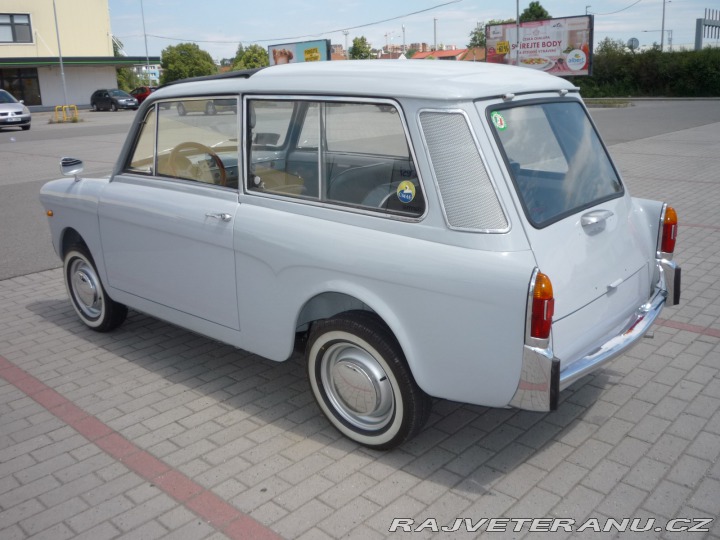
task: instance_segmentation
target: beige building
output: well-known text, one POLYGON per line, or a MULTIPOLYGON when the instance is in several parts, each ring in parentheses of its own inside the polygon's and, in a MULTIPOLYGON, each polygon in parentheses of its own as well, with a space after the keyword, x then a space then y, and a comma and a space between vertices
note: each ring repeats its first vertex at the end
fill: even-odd
MULTIPOLYGON (((0 5, 0 86, 31 106, 52 106, 66 104, 87 105, 94 90, 98 88, 113 88, 117 87, 116 68, 147 63, 145 57, 114 57, 108 0, 1 0, 0 5)), ((152 57, 150 62, 159 63, 159 57, 152 57)))

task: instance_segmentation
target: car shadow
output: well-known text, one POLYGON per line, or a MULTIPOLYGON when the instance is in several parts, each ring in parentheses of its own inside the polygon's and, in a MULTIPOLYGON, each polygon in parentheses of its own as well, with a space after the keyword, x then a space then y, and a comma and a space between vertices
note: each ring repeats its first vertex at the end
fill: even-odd
MULTIPOLYGON (((362 467, 363 472, 379 481, 401 471, 403 480, 421 501, 424 493, 450 489, 479 502, 498 504, 519 495, 529 475, 541 478, 571 454, 592 452, 582 444, 618 409, 609 402, 597 400, 607 384, 624 376, 608 368, 579 381, 561 393, 559 410, 547 413, 480 407, 435 398, 432 415, 420 435, 394 450, 384 452, 367 449, 341 436, 318 409, 308 385, 302 353, 295 352, 287 362, 273 362, 132 310, 124 324, 114 332, 103 334, 94 332, 81 324, 68 301, 48 299, 29 303, 26 308, 50 325, 58 341, 58 360, 51 356, 43 360, 55 365, 54 371, 73 374, 67 385, 52 383, 57 391, 67 394, 77 405, 162 459, 161 449, 174 432, 162 433, 166 425, 144 415, 193 404, 193 410, 215 405, 221 409, 205 422, 184 425, 189 432, 196 430, 196 439, 207 438, 217 447, 230 444, 234 437, 243 441, 235 447, 234 454, 254 464, 301 441, 311 440, 312 451, 331 458, 337 468, 362 467), (80 337, 82 345, 73 345, 81 359, 76 371, 69 368, 73 361, 66 352, 70 342, 80 337), (89 389, 85 392, 81 390, 86 378, 89 389), (128 361, 141 371, 116 360, 128 361), (99 380, 96 374, 109 372, 99 380), (502 492, 493 489, 502 483, 502 492)), ((250 491, 268 490, 265 480, 251 486, 250 491)), ((336 474, 323 468, 322 474, 336 474)))

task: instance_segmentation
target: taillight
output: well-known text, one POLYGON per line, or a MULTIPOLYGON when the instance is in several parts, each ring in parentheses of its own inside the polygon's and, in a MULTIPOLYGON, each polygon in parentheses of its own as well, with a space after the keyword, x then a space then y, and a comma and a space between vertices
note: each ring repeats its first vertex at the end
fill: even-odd
POLYGON ((552 318, 554 311, 554 301, 552 284, 548 276, 538 271, 535 281, 532 298, 530 336, 533 338, 544 339, 549 339, 552 323, 552 318))
POLYGON ((676 211, 670 206, 666 206, 662 227, 661 248, 661 252, 671 254, 674 252, 677 234, 678 220, 676 211))

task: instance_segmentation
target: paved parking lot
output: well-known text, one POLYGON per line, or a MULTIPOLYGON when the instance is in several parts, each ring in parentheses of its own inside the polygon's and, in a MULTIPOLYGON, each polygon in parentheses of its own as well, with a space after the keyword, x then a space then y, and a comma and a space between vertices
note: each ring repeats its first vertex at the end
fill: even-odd
MULTIPOLYGON (((412 538, 477 537, 466 529, 483 518, 565 518, 587 526, 582 538, 614 536, 593 531, 595 517, 602 528, 607 519, 638 518, 639 529, 650 523, 649 538, 720 538, 720 173, 720 122, 610 146, 633 195, 669 201, 676 207, 681 221, 677 257, 684 270, 682 305, 666 310, 652 337, 599 372, 580 381, 562 393, 559 411, 546 414, 482 408, 437 400, 431 420, 419 437, 397 450, 384 453, 366 450, 341 437, 321 415, 313 400, 300 356, 279 365, 134 312, 118 331, 102 336, 79 323, 66 297, 59 269, 54 269, 0 281, 0 537, 4 540, 19 538, 273 538, 379 538, 409 535, 388 532, 395 517, 417 530, 412 538), (712 519, 707 533, 655 531, 674 518, 712 519), (457 532, 434 532, 434 525, 450 527, 460 518, 467 518, 457 532)), ((486 533, 489 537, 520 538, 530 535, 528 525, 514 533, 512 521, 506 533, 486 533)), ((560 527, 559 538, 574 536, 560 527)))

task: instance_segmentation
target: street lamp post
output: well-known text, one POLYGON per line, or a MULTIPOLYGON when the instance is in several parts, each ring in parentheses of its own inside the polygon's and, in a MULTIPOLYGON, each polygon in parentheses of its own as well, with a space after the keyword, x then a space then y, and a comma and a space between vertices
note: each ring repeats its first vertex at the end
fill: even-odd
POLYGON ((664 49, 664 45, 665 23, 665 6, 666 0, 663 0, 662 18, 661 33, 661 51, 662 53, 664 49))
POLYGON ((147 41, 147 36, 145 24, 144 9, 143 4, 143 0, 140 0, 142 19, 144 39, 145 48, 146 56, 146 70, 149 70, 149 59, 147 41))
POLYGON ((57 15, 55 0, 53 0, 53 7, 56 30, 57 41, 58 47, 58 53, 63 91, 64 101, 63 105, 68 105, 67 93, 66 88, 66 84, 63 61, 62 56, 58 22, 57 15))

